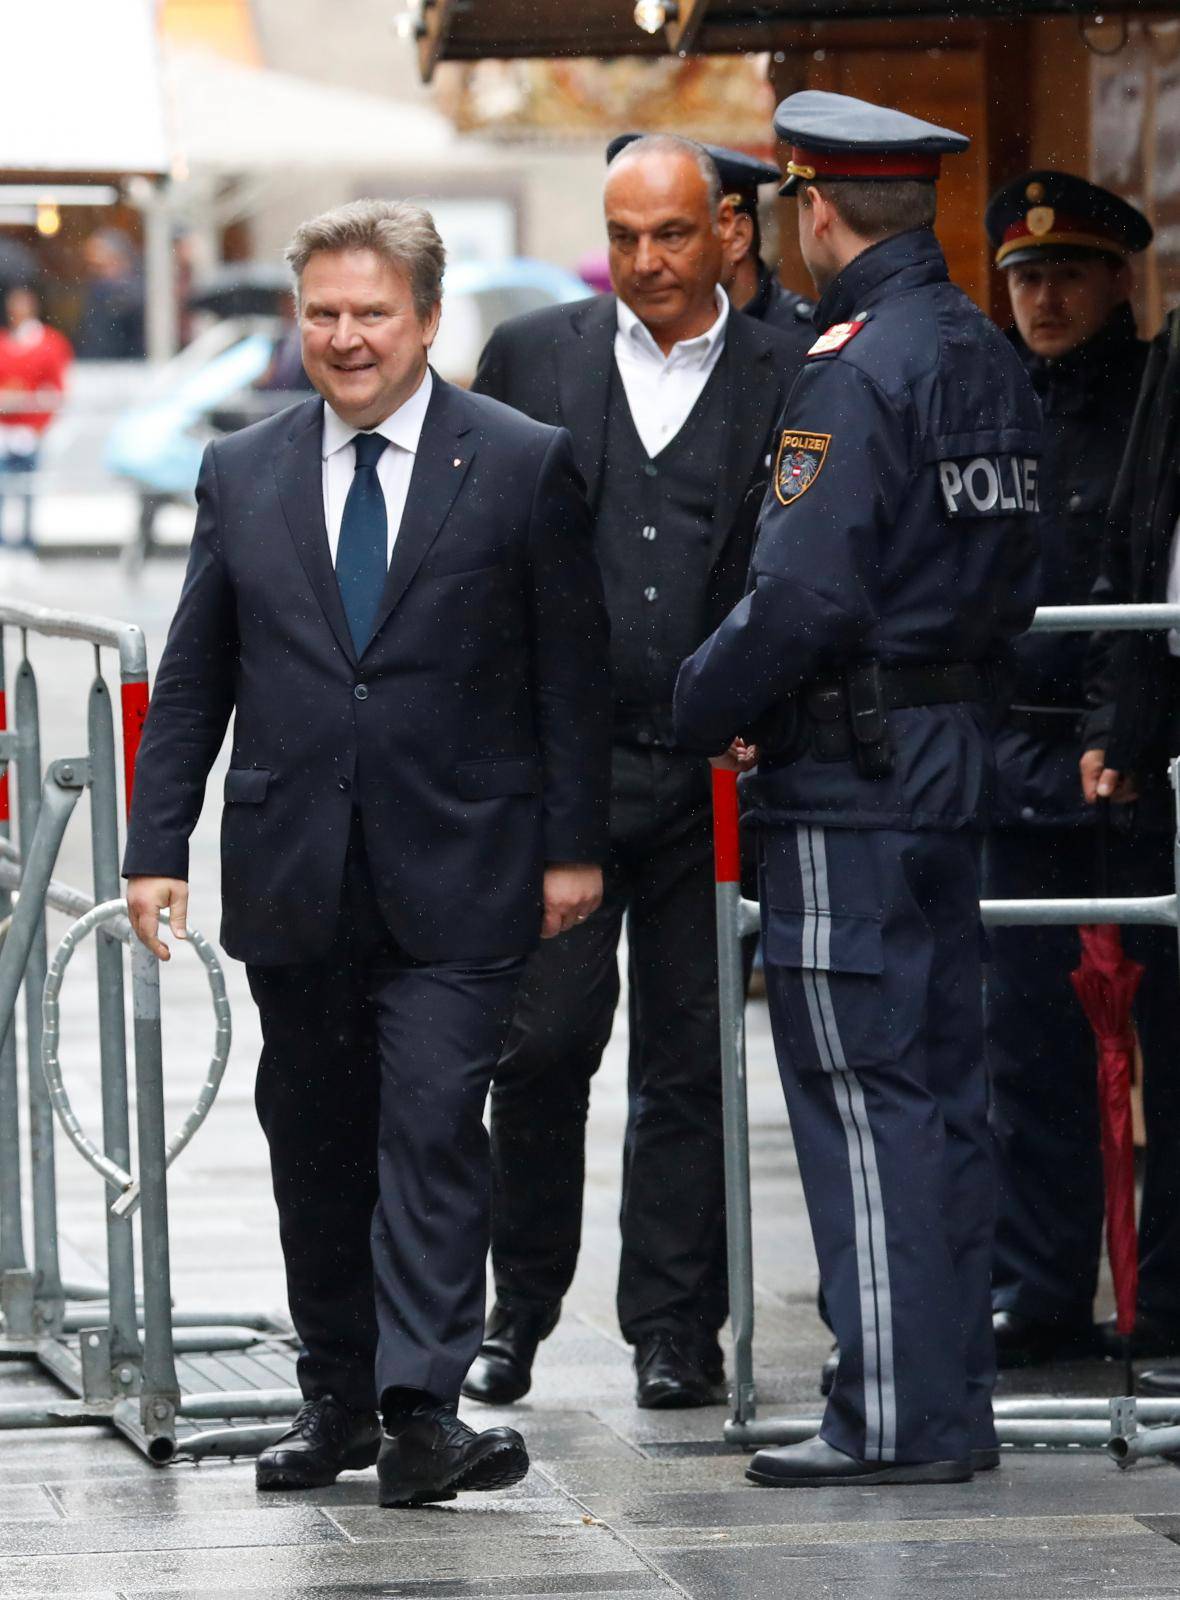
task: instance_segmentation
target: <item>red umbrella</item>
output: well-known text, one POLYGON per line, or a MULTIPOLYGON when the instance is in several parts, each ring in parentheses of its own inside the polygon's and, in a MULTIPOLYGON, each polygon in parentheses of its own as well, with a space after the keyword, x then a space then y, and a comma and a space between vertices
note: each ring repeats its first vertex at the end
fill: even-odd
POLYGON ((1131 1080, 1136 1041, 1131 1006, 1145 968, 1125 956, 1117 925, 1094 925, 1079 928, 1082 950, 1081 964, 1069 975, 1098 1042, 1097 1079, 1106 1206, 1106 1237, 1117 1308, 1116 1326, 1127 1352, 1134 1325, 1138 1272, 1133 1132, 1131 1106, 1131 1080))

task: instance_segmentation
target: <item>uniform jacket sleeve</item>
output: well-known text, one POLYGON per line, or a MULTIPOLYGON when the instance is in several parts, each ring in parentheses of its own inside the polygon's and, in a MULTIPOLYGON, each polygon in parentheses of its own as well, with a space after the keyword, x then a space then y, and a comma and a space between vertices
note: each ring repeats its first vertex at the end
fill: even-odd
POLYGON ((910 474, 910 429, 875 381, 841 355, 811 358, 798 379, 775 440, 771 484, 762 509, 747 594, 680 669, 674 704, 676 738, 687 748, 715 754, 740 735, 753 733, 761 717, 836 661, 848 658, 872 627, 878 611, 878 551, 902 500, 910 474), (800 435, 806 465, 819 458, 808 486, 796 494, 790 473, 794 434, 800 435))
POLYGON ((208 774, 222 743, 233 707, 238 646, 235 603, 222 556, 217 470, 213 446, 206 448, 197 485, 197 517, 184 585, 156 677, 137 761, 123 870, 125 875, 156 875, 188 879, 188 840, 200 815, 208 774))
POLYGON ((545 456, 535 492, 529 532, 535 708, 544 779, 544 856, 547 863, 594 863, 606 860, 608 822, 611 716, 607 616, 599 571, 592 544, 591 521, 569 434, 564 429, 556 432, 545 456))

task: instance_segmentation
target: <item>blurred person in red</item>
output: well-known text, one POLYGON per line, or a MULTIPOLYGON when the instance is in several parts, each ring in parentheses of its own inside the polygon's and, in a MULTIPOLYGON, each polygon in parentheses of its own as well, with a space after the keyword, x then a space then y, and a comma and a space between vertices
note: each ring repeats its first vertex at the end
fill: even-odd
POLYGON ((44 435, 57 411, 46 407, 44 396, 64 393, 66 377, 73 358, 73 350, 64 335, 41 322, 38 295, 29 287, 14 287, 4 296, 6 326, 0 331, 0 543, 3 539, 3 491, 9 492, 24 502, 18 548, 33 548, 33 493, 31 475, 36 471, 44 435), (27 396, 32 409, 23 409, 22 398, 27 396))

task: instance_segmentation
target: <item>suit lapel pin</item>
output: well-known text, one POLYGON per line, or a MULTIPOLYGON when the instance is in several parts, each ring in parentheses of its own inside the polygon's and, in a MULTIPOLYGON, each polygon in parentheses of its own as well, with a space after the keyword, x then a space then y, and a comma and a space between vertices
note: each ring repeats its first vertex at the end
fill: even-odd
POLYGON ((457 468, 461 466, 462 464, 461 458, 456 457, 453 461, 453 466, 457 468))

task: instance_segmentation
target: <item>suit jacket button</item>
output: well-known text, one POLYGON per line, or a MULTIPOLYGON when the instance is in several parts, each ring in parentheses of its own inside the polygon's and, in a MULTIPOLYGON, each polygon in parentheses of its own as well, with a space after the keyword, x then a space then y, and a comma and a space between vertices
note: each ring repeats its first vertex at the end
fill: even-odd
POLYGON ((367 685, 363 683, 359 683, 354 688, 354 696, 357 700, 362 701, 368 698, 369 692, 367 685))

